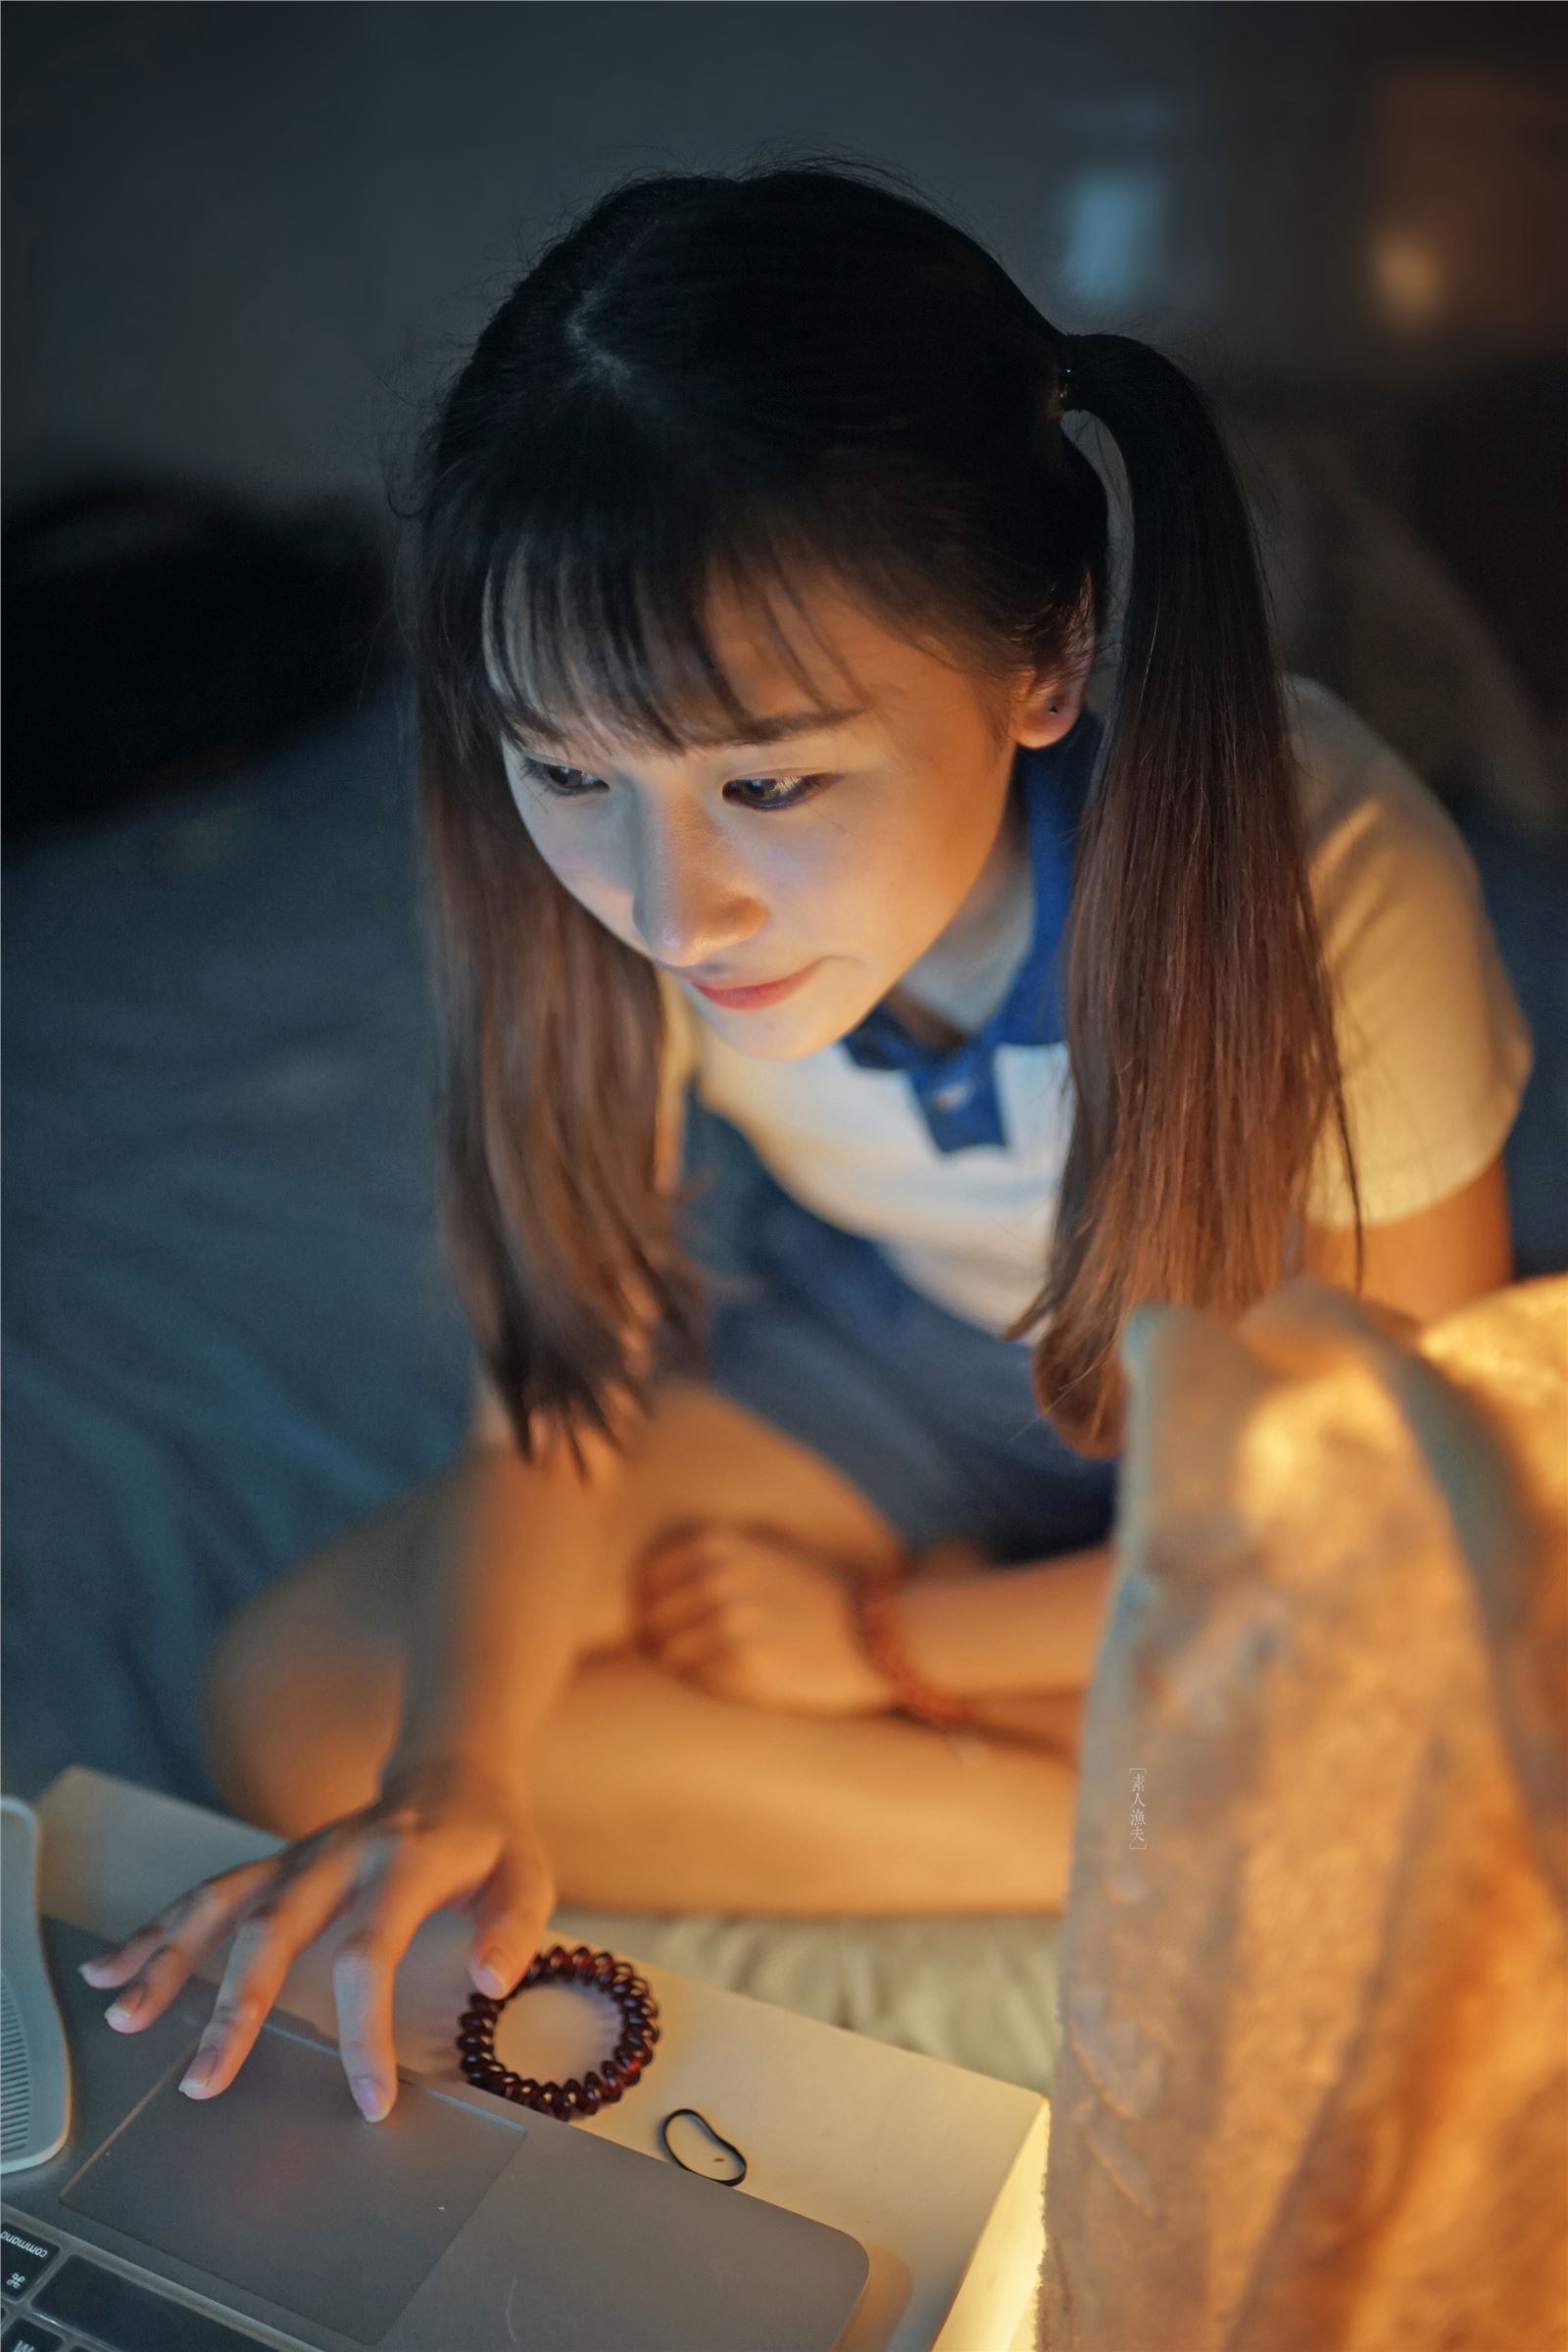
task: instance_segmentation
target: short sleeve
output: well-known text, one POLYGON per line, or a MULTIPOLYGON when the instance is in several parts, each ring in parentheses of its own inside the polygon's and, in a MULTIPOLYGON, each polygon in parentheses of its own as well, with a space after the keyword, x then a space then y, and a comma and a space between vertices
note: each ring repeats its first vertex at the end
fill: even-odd
MULTIPOLYGON (((1365 1224, 1374 1225, 1408 1217, 1446 1198, 1479 1175, 1498 1153, 1515 1118, 1533 1059, 1530 1034, 1501 965, 1470 855, 1447 813, 1402 760, 1356 721, 1362 751, 1352 778, 1318 779, 1317 835, 1311 856, 1314 895, 1333 992, 1348 1116, 1365 1224)), ((1321 1139, 1304 1204, 1309 1221, 1330 1228, 1348 1228, 1354 1217, 1335 1129, 1321 1139)))

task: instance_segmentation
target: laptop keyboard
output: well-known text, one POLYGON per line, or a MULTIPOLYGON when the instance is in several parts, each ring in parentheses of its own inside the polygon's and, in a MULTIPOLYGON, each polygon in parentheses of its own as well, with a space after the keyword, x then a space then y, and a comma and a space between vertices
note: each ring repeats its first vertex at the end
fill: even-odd
POLYGON ((257 2352, 263 2340, 106 2265, 88 2253, 75 2251, 56 2232, 42 2232, 25 2218, 7 2209, 0 2224, 3 2264, 0 2277, 0 2352, 257 2352))

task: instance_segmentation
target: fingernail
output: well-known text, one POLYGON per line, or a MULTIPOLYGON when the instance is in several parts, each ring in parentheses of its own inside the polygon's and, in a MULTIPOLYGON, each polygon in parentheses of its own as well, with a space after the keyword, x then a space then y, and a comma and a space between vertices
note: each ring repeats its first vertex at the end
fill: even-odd
POLYGON ((509 1981, 506 1974, 503 1957, 494 1950, 486 1953, 477 1973, 477 1980, 481 1990, 489 1995, 499 1997, 509 1989, 509 1981))
POLYGON ((388 2110, 390 2103, 380 2083, 372 2078, 361 2077, 354 2080, 354 2095, 366 2119, 378 2123, 388 2110))
POLYGON ((126 2023, 138 2013, 145 2003, 146 1987, 140 1984, 132 1984, 121 1993, 106 2011, 106 2017, 112 2023, 118 2025, 126 2023))
POLYGON ((180 2090, 191 2095, 199 2095, 207 2088, 217 2069, 218 2055, 217 2051, 210 2050, 198 2053, 179 2083, 180 2090))

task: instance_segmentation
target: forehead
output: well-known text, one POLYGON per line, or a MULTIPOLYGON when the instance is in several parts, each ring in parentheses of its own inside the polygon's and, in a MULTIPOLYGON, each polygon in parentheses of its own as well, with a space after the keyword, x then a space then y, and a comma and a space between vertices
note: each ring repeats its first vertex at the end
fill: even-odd
MULTIPOLYGON (((701 623, 708 650, 741 710, 726 710, 720 699, 674 690, 661 698, 690 750, 756 748, 833 728, 885 726, 938 664, 886 627, 833 583, 820 583, 779 598, 715 589, 701 623)), ((644 744, 637 730, 597 718, 588 663, 588 682, 558 716, 545 696, 515 718, 515 733, 545 748, 571 746, 606 757, 644 744)), ((487 645, 487 665, 492 685, 506 708, 511 699, 487 645)))

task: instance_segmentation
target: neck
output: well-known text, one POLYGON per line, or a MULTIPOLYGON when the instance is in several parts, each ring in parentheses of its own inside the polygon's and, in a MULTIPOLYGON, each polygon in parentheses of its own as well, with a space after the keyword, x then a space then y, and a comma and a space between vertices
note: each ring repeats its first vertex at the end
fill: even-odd
POLYGON ((982 1025, 1004 996, 1008 982, 1027 950, 1033 925, 1033 889, 1023 793, 1016 777, 987 864, 953 920, 921 958, 907 970, 892 995, 895 1003, 911 1003, 941 1016, 963 1034, 982 1025))

